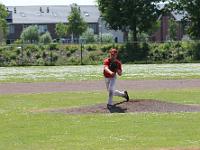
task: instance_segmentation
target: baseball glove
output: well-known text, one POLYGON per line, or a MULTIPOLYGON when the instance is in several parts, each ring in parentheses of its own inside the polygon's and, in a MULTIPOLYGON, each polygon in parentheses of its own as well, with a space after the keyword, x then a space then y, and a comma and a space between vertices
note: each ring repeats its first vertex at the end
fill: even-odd
POLYGON ((117 72, 118 68, 118 66, 116 62, 112 62, 111 60, 109 67, 110 70, 114 72, 117 72))

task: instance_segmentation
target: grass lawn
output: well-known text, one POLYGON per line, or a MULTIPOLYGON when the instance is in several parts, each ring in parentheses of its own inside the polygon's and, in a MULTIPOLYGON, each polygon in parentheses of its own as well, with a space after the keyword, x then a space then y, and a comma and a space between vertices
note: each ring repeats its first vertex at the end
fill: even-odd
MULTIPOLYGON (((103 66, 101 65, 94 66, 90 65, 86 65, 82 66, 44 66, 22 67, 0 67, 0 83, 3 82, 42 82, 55 81, 88 80, 97 80, 102 79, 102 70, 103 66)), ((151 79, 191 79, 200 78, 200 64, 194 64, 189 63, 185 64, 139 64, 133 65, 123 64, 123 76, 120 78, 126 80, 151 79)))
MULTIPOLYGON (((196 148, 200 147, 200 121, 200 113, 140 113, 118 114, 92 114, 70 115, 55 113, 32 113, 31 110, 43 109, 75 107, 100 103, 106 103, 106 93, 92 92, 66 92, 64 93, 27 94, 0 95, 0 149, 13 150, 33 150, 37 149, 46 150, 64 150, 68 149, 75 150, 100 150, 104 149, 109 150, 131 150, 135 149, 142 150, 166 148, 196 148)), ((179 103, 192 104, 200 104, 200 88, 194 89, 181 89, 166 90, 130 91, 130 97, 140 99, 155 99, 179 103)))

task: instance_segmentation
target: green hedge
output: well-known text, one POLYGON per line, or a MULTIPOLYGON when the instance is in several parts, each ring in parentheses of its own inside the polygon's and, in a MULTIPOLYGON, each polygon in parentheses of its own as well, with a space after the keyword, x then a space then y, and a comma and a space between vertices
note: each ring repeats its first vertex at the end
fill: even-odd
POLYGON ((119 56, 120 60, 124 63, 171 63, 194 62, 199 62, 200 58, 200 41, 188 41, 186 42, 177 42, 155 43, 141 43, 109 44, 87 44, 83 45, 73 44, 68 44, 66 45, 54 43, 47 45, 38 45, 34 44, 22 45, 8 45, 0 47, 0 66, 17 66, 40 65, 76 65, 81 64, 81 53, 82 55, 82 64, 102 64, 103 59, 108 56, 108 50, 113 47, 119 49, 119 56), (82 48, 82 53, 80 52, 82 48))

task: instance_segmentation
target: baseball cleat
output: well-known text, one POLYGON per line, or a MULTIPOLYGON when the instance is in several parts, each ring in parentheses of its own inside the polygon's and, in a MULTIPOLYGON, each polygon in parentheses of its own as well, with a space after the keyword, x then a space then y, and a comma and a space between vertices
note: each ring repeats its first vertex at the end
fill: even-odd
POLYGON ((127 102, 128 100, 129 102, 129 96, 127 91, 124 91, 125 97, 127 102))

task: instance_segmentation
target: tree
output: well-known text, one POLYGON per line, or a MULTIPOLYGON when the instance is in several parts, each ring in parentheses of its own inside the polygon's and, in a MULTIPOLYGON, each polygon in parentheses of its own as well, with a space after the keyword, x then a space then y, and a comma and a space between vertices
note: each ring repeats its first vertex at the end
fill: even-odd
POLYGON ((87 30, 87 25, 82 16, 81 17, 81 12, 80 7, 77 6, 77 4, 73 4, 71 7, 71 12, 69 16, 68 17, 68 22, 69 20, 67 30, 67 32, 71 35, 72 39, 72 43, 74 39, 74 37, 79 38, 80 35, 87 30))
POLYGON ((39 35, 38 28, 35 24, 35 26, 30 26, 24 29, 20 36, 20 38, 21 38, 23 42, 28 43, 35 43, 39 41, 39 35))
POLYGON ((50 33, 48 32, 44 33, 44 34, 40 36, 39 41, 40 39, 40 43, 47 44, 51 43, 52 42, 52 38, 50 33))
POLYGON ((6 37, 7 31, 7 25, 6 18, 8 15, 8 13, 4 5, 2 4, 0 4, 0 35, 1 33, 0 38, 0 42, 6 37))
POLYGON ((67 26, 66 25, 62 23, 58 23, 57 25, 56 23, 56 29, 55 27, 56 33, 57 34, 59 38, 61 38, 67 35, 67 26))
POLYGON ((113 35, 110 33, 103 33, 102 36, 102 43, 113 43, 114 42, 113 35))
POLYGON ((169 4, 175 8, 173 9, 178 9, 180 12, 187 13, 187 14, 184 19, 185 20, 189 22, 190 22, 190 24, 188 30, 189 35, 193 38, 200 39, 200 10, 199 8, 200 4, 200 0, 178 0, 174 1, 169 4))
POLYGON ((81 36, 81 38, 85 40, 86 43, 94 43, 95 41, 95 37, 94 30, 92 28, 88 28, 81 36))
POLYGON ((170 18, 169 21, 169 30, 168 28, 169 38, 171 40, 176 40, 177 39, 176 35, 177 37, 177 27, 178 25, 176 21, 172 18, 170 18))
POLYGON ((124 31, 131 30, 133 34, 133 41, 137 43, 137 35, 138 33, 147 32, 153 27, 157 20, 160 13, 160 11, 158 8, 156 3, 160 1, 160 0, 109 0, 97 0, 98 6, 101 13, 101 15, 102 19, 106 21, 109 28, 116 30, 120 30, 124 31))

